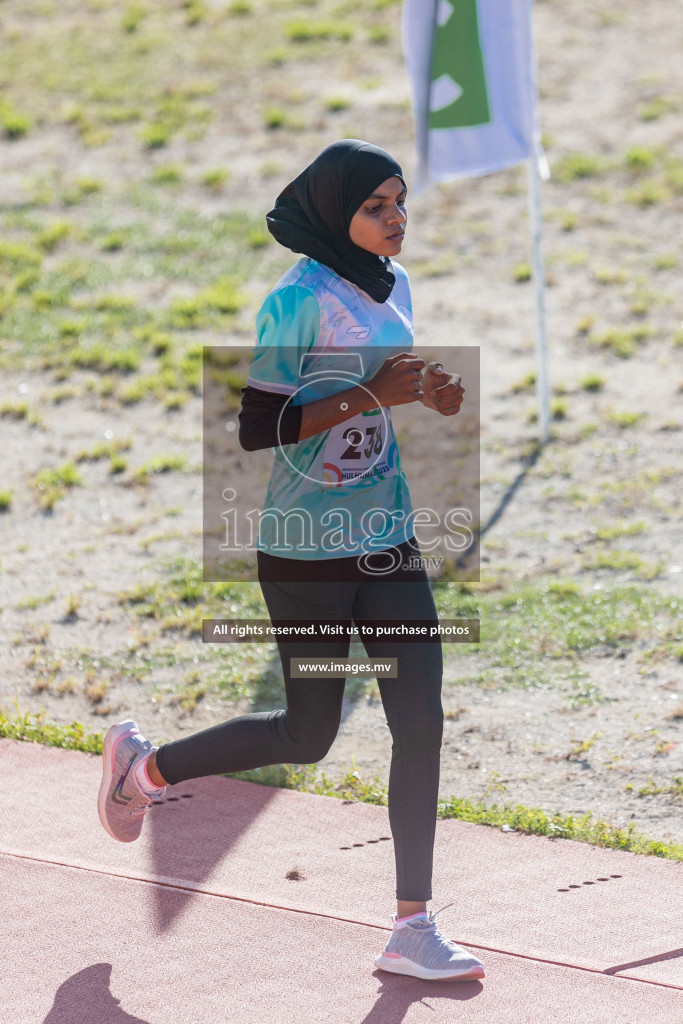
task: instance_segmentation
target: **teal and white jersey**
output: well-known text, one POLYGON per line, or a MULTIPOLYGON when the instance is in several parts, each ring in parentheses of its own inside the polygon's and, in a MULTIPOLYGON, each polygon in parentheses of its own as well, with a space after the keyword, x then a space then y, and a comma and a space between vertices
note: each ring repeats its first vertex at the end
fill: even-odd
MULTIPOLYGON (((287 558, 316 559, 343 557, 383 550, 412 537, 412 530, 405 531, 413 510, 388 409, 378 406, 302 441, 277 448, 264 508, 260 518, 257 548, 287 558)), ((304 256, 282 278, 264 301, 256 320, 257 343, 247 384, 263 391, 294 396, 293 403, 303 405, 368 382, 388 357, 413 348, 412 310, 408 275, 400 265, 392 261, 396 282, 387 302, 378 302, 322 264, 304 256)))

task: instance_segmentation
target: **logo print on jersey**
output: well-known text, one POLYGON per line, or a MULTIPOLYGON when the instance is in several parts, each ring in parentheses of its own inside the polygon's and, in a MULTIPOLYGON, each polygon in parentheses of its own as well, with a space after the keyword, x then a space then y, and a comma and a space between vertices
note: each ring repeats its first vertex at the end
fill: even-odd
POLYGON ((125 770, 121 776, 116 786, 112 796, 113 802, 120 803, 126 803, 133 799, 131 797, 125 797, 122 793, 122 788, 124 784, 132 766, 139 754, 135 753, 132 756, 125 770))
POLYGON ((342 484, 343 480, 343 476, 339 467, 326 461, 323 465, 323 481, 325 485, 333 485, 338 486, 342 484))
POLYGON ((342 310, 335 313, 331 313, 329 317, 325 322, 321 324, 321 329, 326 328, 337 329, 341 324, 347 315, 347 310, 342 310))
POLYGON ((366 325, 362 326, 358 325, 347 329, 347 334, 353 335, 360 341, 366 340, 370 334, 370 325, 366 325))

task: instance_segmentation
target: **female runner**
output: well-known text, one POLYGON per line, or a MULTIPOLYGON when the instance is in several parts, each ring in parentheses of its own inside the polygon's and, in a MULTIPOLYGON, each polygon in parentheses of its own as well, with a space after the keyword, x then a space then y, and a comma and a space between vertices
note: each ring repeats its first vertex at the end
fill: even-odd
MULTIPOLYGON (((257 544, 258 577, 271 620, 323 620, 334 623, 439 621, 411 525, 412 506, 391 425, 389 407, 418 401, 441 416, 458 413, 464 393, 459 377, 412 355, 412 312, 407 272, 391 258, 400 253, 406 226, 406 187, 400 166, 386 151, 357 139, 330 144, 281 194, 266 221, 279 243, 303 255, 267 296, 257 318, 257 344, 240 415, 240 442, 247 451, 273 447, 275 459, 266 501, 257 544), (282 523, 291 509, 296 524, 305 523, 296 545, 282 523)), ((397 658, 397 677, 377 679, 392 740, 388 804, 395 853, 397 909, 389 942, 374 963, 381 969, 427 979, 469 980, 485 976, 481 962, 440 933, 426 903, 430 900, 443 718, 441 702, 441 642, 364 640, 369 658, 397 658)), ((244 715, 155 749, 130 720, 112 727, 105 736, 98 810, 105 831, 123 843, 139 837, 147 807, 170 785, 202 776, 231 773, 276 763, 314 764, 327 754, 339 727, 345 681, 335 677, 292 678, 291 659, 347 658, 350 640, 341 636, 332 641, 279 641, 287 709, 244 715)))

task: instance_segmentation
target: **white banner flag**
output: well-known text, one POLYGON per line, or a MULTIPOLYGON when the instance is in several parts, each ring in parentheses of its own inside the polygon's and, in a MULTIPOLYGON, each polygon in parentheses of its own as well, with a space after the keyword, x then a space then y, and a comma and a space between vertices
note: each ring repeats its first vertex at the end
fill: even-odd
POLYGON ((403 0, 403 48, 413 91, 418 152, 417 189, 424 188, 428 183, 463 177, 484 175, 525 160, 536 154, 542 178, 547 176, 547 166, 541 150, 537 114, 535 60, 531 23, 532 0, 403 0))

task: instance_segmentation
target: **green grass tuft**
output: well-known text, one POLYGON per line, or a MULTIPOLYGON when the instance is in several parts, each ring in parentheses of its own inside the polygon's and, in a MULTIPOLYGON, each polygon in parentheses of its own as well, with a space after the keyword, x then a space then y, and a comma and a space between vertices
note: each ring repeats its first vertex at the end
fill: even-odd
POLYGON ((144 480, 148 478, 150 474, 157 474, 178 471, 185 471, 187 467, 187 458, 183 455, 161 455, 153 458, 143 465, 138 468, 135 473, 135 478, 139 480, 144 480))
POLYGON ((351 25, 345 22, 329 21, 315 22, 299 19, 288 23, 285 27, 285 35, 290 41, 298 43, 333 39, 345 42, 350 41, 353 37, 353 29, 351 25))
POLYGON ((596 392, 602 390, 605 384, 605 378, 600 374, 594 372, 586 375, 580 380, 580 385, 583 390, 590 392, 596 392))
POLYGON ((0 102, 0 127, 5 137, 12 140, 21 138, 29 132, 32 127, 32 121, 28 116, 21 113, 14 108, 6 99, 0 102))
POLYGON ((631 536, 641 534, 647 530, 646 524, 641 520, 634 522, 618 522, 608 526, 602 526, 597 529, 597 537, 601 540, 610 541, 622 536, 631 536))
POLYGON ((101 755, 104 733, 93 732, 81 723, 77 721, 65 726, 46 720, 44 710, 34 714, 27 711, 20 712, 15 700, 16 714, 8 715, 0 706, 0 738, 42 743, 46 745, 101 755))
POLYGON ((155 149, 162 148, 170 142, 172 134, 172 130, 170 126, 160 121, 155 121, 143 127, 140 131, 139 136, 146 149, 155 149))
POLYGON ((598 347, 611 349, 619 358, 629 358, 637 352, 638 345, 652 335, 652 328, 647 325, 641 325, 637 327, 626 329, 612 328, 601 334, 590 338, 590 342, 598 347))
POLYGON ((39 250, 32 246, 22 242, 0 239, 0 273, 12 276, 19 271, 38 268, 42 263, 43 255, 39 250))
POLYGON ((221 278, 201 294, 201 299, 206 306, 221 313, 233 314, 238 312, 244 305, 247 298, 239 291, 238 284, 234 277, 228 275, 221 278))
POLYGON ((368 42, 374 45, 383 45, 388 44, 392 37, 391 28, 387 25, 371 25, 367 31, 367 36, 368 42))
POLYGON ((273 130, 285 127, 289 122, 289 116, 284 107, 274 105, 270 105, 263 110, 263 124, 268 129, 273 130))
POLYGON ((532 276, 532 272, 531 265, 527 262, 517 263, 513 269, 513 278, 516 283, 523 283, 529 281, 532 276))
POLYGON ((568 183, 580 179, 595 177, 603 173, 605 168, 603 160, 599 157, 592 155, 580 153, 572 153, 560 158, 553 166, 553 176, 562 183, 568 183))
POLYGON ((324 108, 329 112, 338 112, 346 110, 351 106, 351 101, 347 96, 341 95, 334 95, 327 97, 324 101, 324 108))
POLYGON ((606 415, 607 419, 622 429, 625 429, 634 426, 646 417, 647 413, 641 413, 634 411, 626 411, 610 410, 606 415))
POLYGON ((218 191, 223 188, 230 178, 230 172, 223 168, 215 168, 206 170, 202 175, 201 180, 202 184, 208 188, 218 191))
POLYGON ((115 349, 103 342, 86 347, 81 345, 67 353, 67 360, 71 365, 84 369, 92 369, 102 373, 107 373, 111 371, 122 373, 130 373, 138 369, 141 359, 140 352, 134 348, 115 349))
POLYGON ((8 400, 0 403, 0 418, 5 418, 17 420, 28 419, 29 415, 29 410, 28 403, 21 401, 8 400))
POLYGON ((56 502, 64 497, 67 491, 77 486, 83 486, 83 480, 78 470, 70 461, 54 469, 46 469, 41 471, 34 477, 32 482, 38 494, 40 504, 46 510, 52 510, 56 502))
POLYGON ((653 168, 656 162, 658 154, 655 150, 649 147, 641 146, 634 146, 629 149, 625 155, 624 162, 627 169, 634 173, 640 173, 653 168))
POLYGON ((124 32, 128 33, 132 33, 136 32, 147 12, 145 6, 140 3, 131 2, 127 6, 121 22, 121 27, 124 32))
POLYGON ((561 397, 554 397, 551 402, 550 412, 553 419, 556 420, 565 420, 569 411, 569 405, 567 400, 561 397))
POLYGON ((41 231, 37 238, 38 245, 44 250, 48 252, 52 252, 60 242, 71 234, 73 230, 73 226, 69 221, 55 221, 41 231))
POLYGON ((644 208, 659 204, 667 201, 670 196, 668 189, 657 180, 645 180, 639 185, 632 189, 628 190, 625 195, 627 201, 639 207, 644 208))
POLYGON ((89 449, 82 449, 76 457, 76 462, 93 461, 97 461, 111 457, 121 452, 129 450, 133 446, 130 438, 124 439, 117 439, 99 442, 89 449))
POLYGON ((160 164, 155 167, 150 177, 150 181, 154 184, 176 184, 182 181, 183 173, 183 167, 179 164, 160 164))
POLYGON ((625 829, 611 824, 600 818, 596 819, 589 813, 576 817, 558 812, 551 814, 539 808, 531 808, 520 804, 499 806, 495 804, 489 806, 465 799, 451 798, 449 802, 439 804, 439 816, 499 827, 505 825, 526 833, 574 840, 605 848, 609 848, 656 856, 683 862, 683 845, 651 839, 639 833, 634 825, 630 825, 625 829))
POLYGON ((669 96, 659 96, 639 106, 637 112, 639 119, 643 121, 654 121, 677 109, 679 102, 677 98, 669 96))

